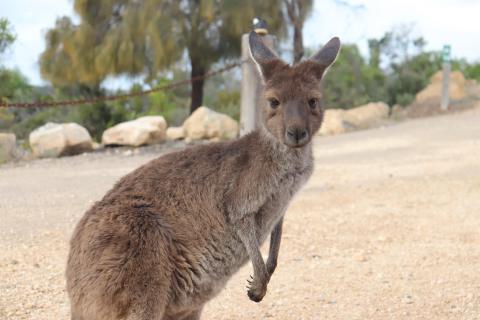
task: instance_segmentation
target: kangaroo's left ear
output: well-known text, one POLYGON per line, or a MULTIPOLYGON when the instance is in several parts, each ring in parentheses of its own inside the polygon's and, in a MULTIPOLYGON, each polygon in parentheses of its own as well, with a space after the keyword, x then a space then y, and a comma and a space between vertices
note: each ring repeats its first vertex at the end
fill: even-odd
POLYGON ((311 60, 319 64, 322 70, 320 76, 322 76, 325 72, 335 61, 338 55, 341 45, 339 37, 334 37, 325 44, 318 52, 313 55, 310 59, 311 60))

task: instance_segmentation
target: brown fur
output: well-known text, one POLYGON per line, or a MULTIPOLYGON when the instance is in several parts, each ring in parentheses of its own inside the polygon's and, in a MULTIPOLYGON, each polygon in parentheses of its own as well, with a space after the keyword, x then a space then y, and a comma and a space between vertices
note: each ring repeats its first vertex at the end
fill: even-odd
POLYGON ((67 268, 67 289, 71 302, 72 320, 149 319, 166 320, 171 319, 198 320, 204 304, 218 293, 234 273, 250 259, 254 270, 248 292, 249 299, 259 302, 265 295, 268 283, 277 263, 283 217, 290 200, 313 172, 313 161, 310 139, 320 126, 323 112, 320 105, 313 108, 308 104, 309 99, 319 98, 319 84, 326 66, 320 61, 309 60, 292 67, 285 64, 275 57, 266 57, 264 53, 271 54, 258 41, 258 36, 251 35, 252 54, 263 73, 266 89, 262 128, 235 141, 204 145, 165 155, 148 163, 124 177, 81 218, 73 234, 67 268), (260 253, 259 247, 271 233, 269 256, 266 265, 260 253), (278 99, 279 105, 274 109, 270 106, 267 99, 278 99))

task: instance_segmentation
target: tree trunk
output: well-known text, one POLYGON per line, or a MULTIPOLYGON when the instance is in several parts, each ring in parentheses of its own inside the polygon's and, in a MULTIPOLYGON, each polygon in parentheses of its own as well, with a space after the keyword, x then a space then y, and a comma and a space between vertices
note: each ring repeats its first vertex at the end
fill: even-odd
POLYGON ((295 63, 299 62, 302 58, 304 54, 303 38, 302 27, 303 27, 297 20, 297 22, 294 27, 294 34, 293 38, 294 44, 294 63, 295 63))
MULTIPOLYGON (((102 134, 107 128, 112 116, 111 111, 105 101, 101 101, 93 104, 88 104, 84 106, 78 107, 78 120, 89 132, 96 141, 101 141, 102 134)), ((90 86, 80 85, 79 92, 86 98, 98 98, 104 96, 104 93, 99 84, 90 86)))
MULTIPOLYGON (((196 80, 192 81, 191 86, 191 100, 190 113, 193 113, 196 109, 202 105, 203 99, 204 79, 199 79, 201 80, 196 80)), ((191 59, 191 78, 199 77, 204 76, 206 69, 203 65, 194 59, 191 59)))
POLYGON ((293 40, 293 63, 298 63, 302 58, 304 54, 303 37, 303 26, 306 16, 305 10, 308 9, 304 6, 310 7, 312 3, 308 4, 309 1, 301 0, 284 0, 288 16, 292 25, 294 29, 293 40))

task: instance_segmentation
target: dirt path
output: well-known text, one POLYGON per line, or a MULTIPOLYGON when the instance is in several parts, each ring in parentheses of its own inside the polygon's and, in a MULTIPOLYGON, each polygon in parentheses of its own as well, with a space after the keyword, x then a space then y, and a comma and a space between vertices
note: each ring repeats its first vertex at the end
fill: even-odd
MULTIPOLYGON (((326 138, 317 138, 315 142, 316 170, 311 180, 292 204, 287 214, 279 265, 271 281, 267 295, 259 305, 247 300, 245 285, 252 266, 247 265, 230 281, 226 289, 206 307, 203 319, 480 319, 480 110, 465 113, 412 121, 389 127, 326 138)), ((93 154, 61 159, 45 160, 0 167, 0 319, 69 319, 63 276, 68 239, 75 223, 92 203, 103 195, 119 177, 156 156, 152 153, 133 155, 93 154)))

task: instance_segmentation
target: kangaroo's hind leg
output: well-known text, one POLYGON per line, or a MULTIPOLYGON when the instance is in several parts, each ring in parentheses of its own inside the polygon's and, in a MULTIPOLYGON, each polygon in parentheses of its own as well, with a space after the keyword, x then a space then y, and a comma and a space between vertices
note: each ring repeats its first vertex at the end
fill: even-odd
POLYGON ((162 230, 162 226, 154 219, 155 215, 150 213, 146 210, 138 210, 134 221, 129 223, 128 236, 115 239, 114 243, 127 242, 116 250, 110 250, 110 258, 104 262, 111 264, 106 281, 107 286, 112 283, 111 287, 105 290, 110 293, 120 319, 137 320, 163 320, 166 311, 170 302, 172 273, 173 267, 171 261, 168 235, 162 230))
POLYGON ((152 295, 149 294, 136 301, 134 305, 131 308, 126 320, 163 320, 164 318, 165 310, 167 306, 167 296, 166 292, 157 292, 156 294, 152 295))
POLYGON ((130 258, 133 260, 131 264, 132 268, 129 268, 128 275, 123 282, 126 288, 124 293, 125 297, 124 301, 128 301, 128 305, 127 320, 163 320, 170 300, 171 280, 171 273, 172 267, 169 263, 168 250, 163 239, 152 237, 148 237, 148 231, 146 231, 144 246, 137 247, 135 257, 130 258))

